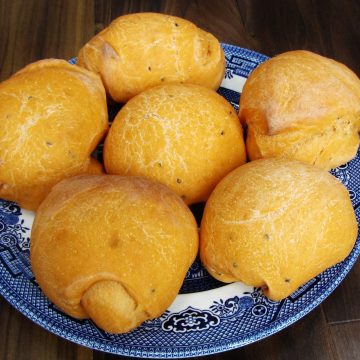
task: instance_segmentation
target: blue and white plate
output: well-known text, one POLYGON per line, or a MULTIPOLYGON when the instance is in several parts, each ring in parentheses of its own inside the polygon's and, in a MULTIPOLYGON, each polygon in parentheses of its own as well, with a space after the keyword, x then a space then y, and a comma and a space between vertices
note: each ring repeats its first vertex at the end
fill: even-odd
MULTIPOLYGON (((40 290, 32 273, 29 261, 29 243, 30 231, 33 219, 33 213, 23 210, 15 204, 7 201, 0 200, 0 294, 23 314, 41 326, 59 336, 90 348, 117 354, 139 357, 174 358, 196 356, 215 353, 243 346, 268 336, 290 325, 305 315, 322 302, 341 282, 354 264, 360 252, 360 240, 358 239, 351 253, 346 260, 327 270, 303 286, 285 300, 278 302, 269 301, 259 289, 247 286, 241 283, 223 284, 211 278, 198 261, 193 264, 182 287, 181 292, 170 307, 160 318, 146 322, 132 332, 122 335, 111 335, 99 329, 89 320, 76 320, 67 316, 46 299, 40 290)), ((229 45, 223 45, 227 61, 225 77, 219 92, 237 108, 241 89, 250 72, 268 57, 252 51, 229 45)), ((360 161, 359 156, 349 163, 336 169, 332 172, 348 189, 359 221, 360 187, 360 161)))

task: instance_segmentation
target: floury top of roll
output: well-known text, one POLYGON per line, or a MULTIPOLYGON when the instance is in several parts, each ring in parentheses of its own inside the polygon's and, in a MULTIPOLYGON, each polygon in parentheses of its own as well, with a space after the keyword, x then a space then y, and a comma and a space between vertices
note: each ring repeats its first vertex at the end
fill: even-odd
POLYGON ((231 171, 246 162, 246 155, 242 127, 234 109, 225 99, 214 91, 197 85, 189 84, 164 84, 149 89, 131 99, 118 113, 112 125, 105 142, 103 154, 104 158, 104 164, 107 173, 129 176, 141 176, 161 183, 167 186, 183 198, 188 205, 206 200, 218 182, 231 171))
POLYGON ((89 41, 80 51, 78 55, 78 64, 88 69, 100 74, 107 92, 115 101, 123 103, 144 90, 157 85, 171 82, 196 84, 216 90, 219 86, 223 78, 225 69, 225 60, 224 53, 218 40, 211 34, 202 30, 192 23, 184 19, 169 15, 154 13, 139 13, 122 16, 116 19, 106 28, 89 41))
POLYGON ((101 173, 102 165, 90 157, 108 129, 108 120, 105 91, 99 76, 87 70, 70 64, 63 60, 47 59, 30 64, 0 84, 0 198, 16 202, 26 209, 36 210, 53 186, 64 178, 84 173, 101 173))
POLYGON ((359 146, 360 114, 360 80, 351 70, 341 63, 307 51, 291 51, 279 55, 263 63, 251 73, 245 84, 240 101, 240 121, 247 126, 247 136, 246 143, 249 160, 272 157, 282 157, 301 161, 328 170, 343 164, 355 157, 359 146))

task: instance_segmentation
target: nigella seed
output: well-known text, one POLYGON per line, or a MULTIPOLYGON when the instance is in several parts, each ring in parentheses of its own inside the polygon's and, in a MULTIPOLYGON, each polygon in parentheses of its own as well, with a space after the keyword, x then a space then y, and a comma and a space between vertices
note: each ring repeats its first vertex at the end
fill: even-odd
POLYGON ((161 77, 160 81, 161 79, 161 82, 165 81, 165 77, 161 77))
POLYGON ((290 283, 291 281, 291 279, 287 278, 286 277, 284 281, 287 283, 290 283))
POLYGON ((224 131, 223 129, 220 134, 223 136, 225 132, 224 131))
POLYGON ((151 289, 151 293, 155 293, 156 289, 151 289))
POLYGON ((48 141, 46 141, 46 145, 49 146, 49 147, 53 145, 53 143, 48 141))
POLYGON ((34 97, 32 96, 28 96, 28 100, 32 99, 34 97))
POLYGON ((148 65, 148 70, 151 71, 151 67, 149 66, 148 65))
POLYGON ((160 167, 162 167, 162 163, 160 162, 159 162, 156 164, 160 167))
POLYGON ((179 184, 183 181, 179 178, 176 179, 178 180, 176 180, 178 184, 179 184))
POLYGON ((179 26, 178 23, 173 24, 177 27, 179 26))
POLYGON ((238 266, 239 265, 235 262, 232 263, 234 264, 232 264, 234 268, 237 268, 238 266))
POLYGON ((270 239, 270 235, 269 234, 265 234, 264 236, 266 240, 269 240, 270 239))

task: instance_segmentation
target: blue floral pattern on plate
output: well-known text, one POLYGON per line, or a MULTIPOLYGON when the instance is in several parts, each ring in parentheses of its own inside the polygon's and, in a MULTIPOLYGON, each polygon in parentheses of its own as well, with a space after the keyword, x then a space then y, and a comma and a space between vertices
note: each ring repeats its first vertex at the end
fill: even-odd
MULTIPOLYGON (((351 253, 346 260, 330 268, 304 285, 287 298, 279 302, 274 302, 267 299, 258 288, 251 288, 239 283, 224 285, 211 278, 197 259, 189 270, 180 294, 168 310, 159 318, 145 322, 138 328, 128 334, 118 335, 109 334, 96 327, 90 320, 78 320, 70 318, 48 301, 39 288, 33 275, 29 261, 29 241, 33 214, 8 201, 0 200, 0 293, 5 299, 26 316, 41 326, 57 335, 77 343, 94 349, 127 356, 154 358, 172 358, 196 356, 215 353, 246 345, 268 336, 288 326, 302 317, 322 302, 341 282, 354 264, 360 253, 360 240, 358 239, 351 253)), ((219 93, 238 109, 241 88, 250 72, 267 57, 249 50, 223 44, 227 62, 227 69, 219 93)), ((360 161, 359 154, 354 160, 331 171, 348 189, 359 221, 360 161)), ((75 58, 69 62, 75 63, 75 58)))

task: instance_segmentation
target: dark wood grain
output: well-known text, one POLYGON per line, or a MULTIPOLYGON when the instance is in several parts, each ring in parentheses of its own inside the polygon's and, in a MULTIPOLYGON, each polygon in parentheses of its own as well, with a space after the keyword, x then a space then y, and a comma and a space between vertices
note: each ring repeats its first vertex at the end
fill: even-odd
MULTIPOLYGON (((156 1, 124 0, 0 0, 0 80, 5 79, 17 70, 29 63, 42 58, 56 57, 67 59, 76 55, 82 45, 119 15, 128 13, 148 11, 167 13, 183 17, 212 33, 221 41, 252 49, 271 56, 292 49, 307 49, 341 61, 360 75, 360 2, 356 0, 341 1, 335 0, 275 0, 271 1, 253 0, 182 0, 160 0, 156 1)), ((243 348, 204 358, 209 359, 314 359, 360 359, 360 266, 359 261, 345 280, 323 305, 289 328, 257 343, 243 348)), ((0 360, 45 359, 109 360, 124 358, 86 349, 56 337, 28 320, 0 298, 0 360)))
MULTIPOLYGON (((323 304, 323 306, 328 322, 333 323, 360 320, 360 261, 358 261, 348 275, 346 279, 323 304)), ((359 343, 360 341, 360 333, 359 335, 359 343)))
POLYGON ((360 6, 359 2, 348 3, 334 0, 326 1, 285 1, 287 0, 266 2, 259 0, 248 0, 246 1, 238 1, 240 13, 247 33, 251 34, 252 42, 252 48, 271 56, 281 52, 296 49, 307 49, 343 62, 359 74, 360 70, 359 64, 360 52, 359 42, 354 39, 359 39, 360 35, 359 25, 360 13, 360 6))
POLYGON ((30 62, 44 58, 63 58, 67 59, 76 55, 78 50, 94 33, 94 6, 91 0, 63 1, 51 0, 23 1, 1 0, 0 5, 0 79, 4 79, 30 62))
POLYGON ((339 359, 344 360, 360 360, 360 322, 349 322, 347 323, 337 324, 331 325, 330 329, 333 340, 334 338, 335 348, 336 352, 339 359))
POLYGON ((26 360, 30 359, 43 360, 63 359, 70 360, 92 360, 92 351, 83 347, 78 346, 72 343, 54 335, 36 325, 22 315, 8 304, 4 299, 0 297, 0 360, 26 360))

